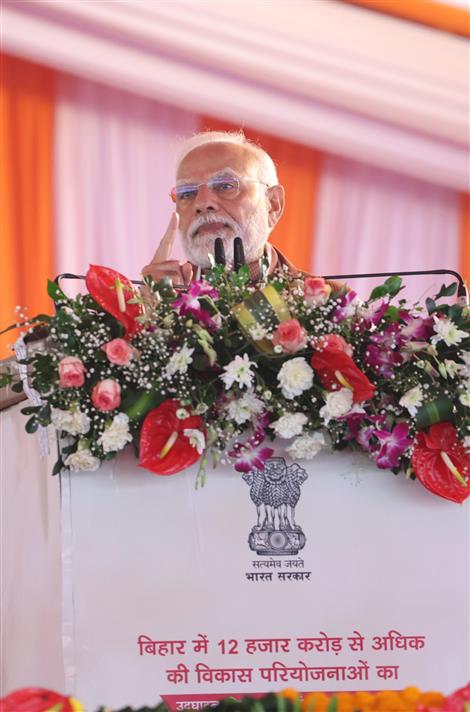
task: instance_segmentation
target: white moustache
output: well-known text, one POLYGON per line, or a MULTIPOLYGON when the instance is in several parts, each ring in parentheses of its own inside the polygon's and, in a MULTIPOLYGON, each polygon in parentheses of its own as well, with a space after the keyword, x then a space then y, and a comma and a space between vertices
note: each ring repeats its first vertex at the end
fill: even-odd
POLYGON ((189 227, 188 232, 190 239, 193 239, 197 232, 202 226, 207 225, 218 223, 222 224, 225 228, 231 228, 235 231, 239 231, 240 229, 238 225, 235 221, 226 218, 222 218, 215 215, 210 214, 198 217, 193 220, 189 227))

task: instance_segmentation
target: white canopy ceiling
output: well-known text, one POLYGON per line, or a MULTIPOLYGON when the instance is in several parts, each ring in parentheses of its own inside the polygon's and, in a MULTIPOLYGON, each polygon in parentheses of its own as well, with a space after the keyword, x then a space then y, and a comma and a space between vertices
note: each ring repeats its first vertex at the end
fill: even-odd
POLYGON ((461 190, 468 190, 469 88, 468 44, 465 39, 331 0, 257 0, 215 3, 208 0, 119 0, 21 0, 3 0, 3 50, 76 74, 132 91, 195 112, 213 115, 339 154, 461 190))

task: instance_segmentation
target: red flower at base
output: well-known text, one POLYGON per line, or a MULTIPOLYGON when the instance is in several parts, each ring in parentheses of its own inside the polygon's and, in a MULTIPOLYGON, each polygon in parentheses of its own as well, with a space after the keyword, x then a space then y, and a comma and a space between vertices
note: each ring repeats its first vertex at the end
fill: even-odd
POLYGON ((204 420, 199 416, 191 415, 190 410, 182 407, 178 400, 170 399, 148 413, 143 423, 140 438, 140 457, 139 466, 149 470, 159 475, 173 475, 190 466, 196 462, 200 456, 197 448, 191 444, 190 439, 184 431, 199 431, 203 438, 204 430, 204 420), (186 411, 189 417, 177 417, 185 414, 181 411, 186 411))
POLYGON ((332 390, 334 385, 336 388, 347 387, 353 391, 353 398, 354 402, 363 402, 373 397, 375 391, 375 387, 368 379, 365 375, 356 365, 351 357, 346 352, 333 344, 327 344, 325 348, 315 351, 311 360, 311 365, 323 386, 329 390, 332 390))
POLYGON ((129 304, 128 300, 134 298, 134 289, 131 282, 120 273, 110 268, 90 264, 86 277, 86 285, 90 294, 101 307, 124 325, 127 337, 131 339, 143 326, 135 319, 143 313, 140 304, 129 304))
POLYGON ((417 434, 411 459, 412 466, 419 481, 429 490, 435 494, 456 503, 462 503, 470 494, 470 458, 463 446, 458 440, 455 427, 450 422, 441 422, 431 426, 426 432, 422 431, 417 434))
POLYGON ((4 712, 48 712, 53 709, 56 712, 77 712, 84 709, 79 702, 72 698, 68 698, 53 691, 41 688, 24 688, 12 692, 0 700, 0 709, 4 712))

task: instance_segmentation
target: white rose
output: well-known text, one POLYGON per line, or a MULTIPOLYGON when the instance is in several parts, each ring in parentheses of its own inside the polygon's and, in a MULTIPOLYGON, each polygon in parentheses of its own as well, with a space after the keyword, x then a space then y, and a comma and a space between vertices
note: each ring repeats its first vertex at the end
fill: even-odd
POLYGON ((407 409, 411 416, 415 416, 417 412, 419 406, 421 406, 423 399, 423 394, 420 384, 408 390, 399 401, 399 405, 407 409))
POLYGON ((95 471, 99 468, 101 463, 99 459, 92 455, 89 449, 85 448, 79 448, 76 452, 71 454, 65 459, 64 463, 66 467, 73 471, 95 471))
POLYGON ((277 376, 283 396, 288 399, 293 399, 312 387, 313 383, 313 371, 306 361, 304 357, 296 357, 285 362, 281 368, 277 376))
POLYGON ((271 424, 270 426, 276 433, 280 437, 286 439, 299 435, 302 433, 303 426, 308 422, 308 417, 302 413, 287 413, 271 424))
POLYGON ((325 400, 325 405, 320 410, 320 415, 324 420, 325 424, 328 424, 330 420, 344 415, 350 411, 353 404, 353 392, 347 388, 343 388, 337 391, 333 391, 328 393, 325 400))
POLYGON ((62 410, 57 408, 53 408, 51 418, 52 423, 57 430, 62 430, 72 435, 79 435, 86 434, 90 428, 90 420, 88 416, 78 410, 62 410))
POLYGON ((295 439, 292 443, 286 450, 294 460, 299 459, 311 459, 316 456, 321 449, 326 443, 324 436, 321 432, 316 432, 312 434, 307 434, 295 439))
POLYGON ((118 451, 124 448, 127 443, 132 441, 132 436, 129 431, 129 418, 125 413, 120 413, 113 417, 112 423, 107 427, 98 440, 98 443, 102 446, 105 453, 118 451))

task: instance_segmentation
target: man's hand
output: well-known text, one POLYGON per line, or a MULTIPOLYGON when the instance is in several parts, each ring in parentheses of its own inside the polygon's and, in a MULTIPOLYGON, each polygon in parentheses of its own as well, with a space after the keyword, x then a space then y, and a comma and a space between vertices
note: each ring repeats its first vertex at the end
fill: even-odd
POLYGON ((165 277, 170 277, 175 285, 183 285, 188 286, 191 282, 193 271, 191 264, 188 262, 183 263, 176 260, 170 259, 173 244, 178 232, 179 220, 178 214, 174 212, 171 217, 168 227, 150 263, 142 269, 142 277, 151 276, 156 282, 165 277))

